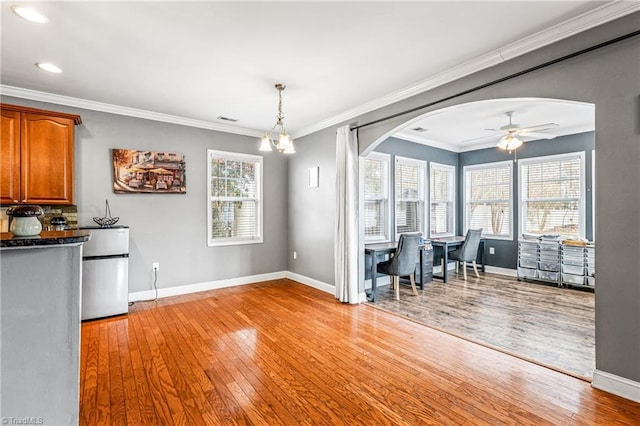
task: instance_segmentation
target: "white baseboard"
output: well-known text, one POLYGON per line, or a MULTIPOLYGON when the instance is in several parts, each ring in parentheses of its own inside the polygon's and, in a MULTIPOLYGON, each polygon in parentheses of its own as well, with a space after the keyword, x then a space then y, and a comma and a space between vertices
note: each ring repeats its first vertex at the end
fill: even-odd
POLYGON ((640 383, 632 380, 599 370, 595 370, 593 376, 592 387, 611 393, 636 402, 640 403, 640 383))
MULTIPOLYGON (((312 287, 330 294, 335 295, 335 286, 330 284, 289 271, 280 271, 277 272, 213 281, 197 283, 158 289, 158 298, 162 298, 199 292, 235 286, 251 284, 259 282, 287 278, 291 279, 305 285, 312 287)), ((155 290, 147 290, 145 291, 135 292, 129 293, 129 301, 133 302, 137 301, 150 300, 155 298, 155 290)), ((359 297, 363 301, 367 300, 364 293, 359 297)))
POLYGON ((290 271, 286 271, 286 277, 293 280, 309 286, 325 292, 335 295, 335 286, 330 284, 325 283, 321 281, 298 274, 290 271))
POLYGON ((513 269, 509 269, 505 268, 490 266, 486 265, 485 268, 485 272, 491 273, 508 276, 513 277, 517 277, 517 271, 513 269))
MULTIPOLYGON (((259 282, 285 278, 288 275, 286 271, 275 272, 249 276, 191 284, 158 289, 158 298, 161 298, 198 292, 229 287, 256 283, 259 282)), ((149 300, 155 298, 155 290, 149 290, 137 292, 129 293, 129 301, 132 302, 144 300, 149 300)))

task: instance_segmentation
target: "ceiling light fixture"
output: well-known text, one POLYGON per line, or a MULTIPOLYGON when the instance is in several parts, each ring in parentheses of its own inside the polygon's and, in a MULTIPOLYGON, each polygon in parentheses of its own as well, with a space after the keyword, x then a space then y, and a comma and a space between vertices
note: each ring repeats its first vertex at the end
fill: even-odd
POLYGON ((518 139, 517 137, 510 133, 501 138, 496 146, 500 149, 511 151, 515 150, 523 144, 522 140, 518 139))
POLYGON ((12 8, 13 12, 22 18, 28 21, 35 23, 41 23, 39 24, 45 23, 49 21, 48 17, 43 14, 39 12, 34 8, 25 6, 18 5, 14 5, 12 8))
POLYGON ((292 138, 286 132, 283 122, 284 116, 282 110, 282 93, 286 87, 284 84, 278 83, 274 85, 278 91, 279 99, 277 121, 271 129, 265 133, 261 140, 259 151, 272 151, 272 146, 276 148, 277 151, 286 154, 293 154, 295 151, 292 138), (276 143, 272 135, 276 128, 278 128, 278 139, 276 143))
POLYGON ((61 73, 62 69, 51 63, 36 63, 37 66, 41 69, 48 72, 53 73, 61 73))

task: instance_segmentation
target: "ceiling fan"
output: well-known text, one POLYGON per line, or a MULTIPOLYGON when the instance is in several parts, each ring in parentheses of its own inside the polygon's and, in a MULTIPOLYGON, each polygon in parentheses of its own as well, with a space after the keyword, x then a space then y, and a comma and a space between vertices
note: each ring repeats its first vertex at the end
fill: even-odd
POLYGON ((554 123, 548 123, 526 127, 520 127, 520 125, 512 123, 512 117, 515 111, 508 111, 506 114, 509 120, 508 124, 503 126, 498 129, 485 129, 492 131, 499 132, 503 135, 498 142, 497 147, 504 150, 512 151, 523 145, 523 137, 528 140, 541 139, 551 139, 555 138, 555 135, 543 132, 558 127, 558 124, 554 123))

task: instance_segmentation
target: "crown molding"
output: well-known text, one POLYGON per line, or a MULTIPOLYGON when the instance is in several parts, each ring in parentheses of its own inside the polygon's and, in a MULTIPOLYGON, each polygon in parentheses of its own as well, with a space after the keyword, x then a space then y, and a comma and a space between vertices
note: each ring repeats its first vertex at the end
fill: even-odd
POLYGON ((314 125, 297 130, 293 135, 297 138, 319 131, 326 128, 352 119, 372 111, 392 104, 466 76, 483 69, 488 68, 504 61, 497 50, 493 52, 480 56, 472 60, 451 68, 419 83, 389 94, 361 105, 329 118, 314 125))
POLYGON ((505 61, 516 57, 585 31, 595 27, 630 14, 640 10, 640 2, 636 1, 613 1, 604 5, 594 9, 586 13, 570 19, 552 27, 499 49, 499 51, 505 61))
POLYGON ((367 113, 464 77, 510 59, 523 55, 532 51, 635 12, 640 11, 640 2, 634 1, 613 1, 590 11, 501 48, 475 58, 469 61, 417 83, 385 96, 375 99, 360 106, 331 117, 314 125, 299 129, 292 134, 297 138, 304 136, 334 125, 342 123, 367 113))
POLYGON ((405 131, 401 131, 393 135, 394 138, 405 140, 411 142, 429 146, 442 149, 453 152, 458 153, 462 152, 461 148, 456 145, 430 139, 424 138, 417 136, 405 131))
POLYGON ((263 134, 257 130, 233 126, 207 121, 194 119, 116 105, 38 91, 11 86, 4 85, 0 85, 0 95, 44 102, 102 112, 145 119, 217 131, 260 138, 263 134))

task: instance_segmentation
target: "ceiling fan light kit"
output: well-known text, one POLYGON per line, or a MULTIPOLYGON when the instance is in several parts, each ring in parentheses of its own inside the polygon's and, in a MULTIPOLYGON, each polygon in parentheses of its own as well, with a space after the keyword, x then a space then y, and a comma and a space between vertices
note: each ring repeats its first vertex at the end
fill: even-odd
POLYGON ((509 151, 512 151, 520 147, 524 143, 519 139, 511 134, 502 137, 499 141, 497 145, 498 148, 509 151))
POLYGON ((516 124, 512 124, 512 116, 515 111, 508 111, 506 114, 509 120, 509 124, 500 127, 499 131, 503 133, 503 135, 498 142, 497 148, 511 152, 523 145, 523 141, 520 137, 528 137, 542 139, 551 139, 555 137, 555 135, 547 133, 540 133, 559 126, 555 123, 549 123, 523 128, 516 124))
POLYGON ((278 83, 274 85, 278 93, 279 97, 277 121, 271 129, 265 133, 261 140, 259 150, 267 152, 272 150, 272 145, 279 152, 286 154, 293 154, 295 151, 293 140, 290 135, 286 132, 283 121, 284 117, 282 110, 282 93, 286 87, 284 84, 278 83), (272 134, 276 128, 278 128, 277 144, 272 134))

